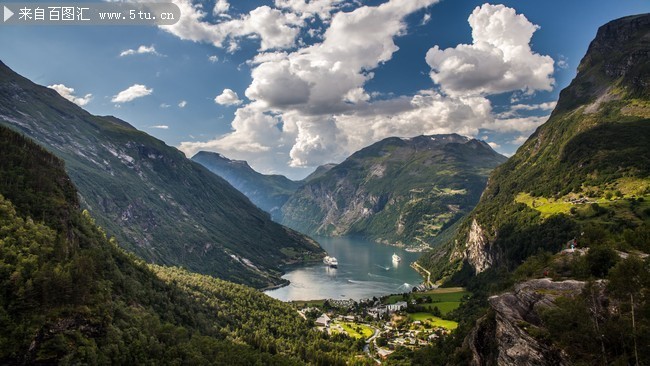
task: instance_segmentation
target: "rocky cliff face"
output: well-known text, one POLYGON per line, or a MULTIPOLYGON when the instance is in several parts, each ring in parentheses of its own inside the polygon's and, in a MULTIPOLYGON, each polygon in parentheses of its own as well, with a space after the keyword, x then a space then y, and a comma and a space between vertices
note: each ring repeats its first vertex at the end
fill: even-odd
POLYGON ((626 95, 617 90, 616 86, 624 86, 628 90, 628 95, 639 96, 648 96, 650 87, 650 37, 647 32, 650 27, 650 18, 646 15, 641 15, 623 18, 601 26, 579 66, 578 74, 569 88, 562 91, 558 105, 557 111, 569 110, 579 105, 600 102, 607 99, 620 99, 626 95))
POLYGON ((484 317, 465 340, 466 345, 472 352, 472 365, 516 365, 521 366, 532 365, 568 365, 567 357, 563 352, 546 343, 540 341, 533 336, 536 329, 543 327, 539 314, 544 308, 554 307, 554 301, 559 297, 566 297, 571 298, 579 295, 585 285, 585 282, 570 280, 559 282, 554 282, 549 279, 535 279, 516 285, 513 291, 500 295, 489 297, 489 305, 494 314, 490 317, 484 317), (489 342, 491 346, 485 346, 489 342))
POLYGON ((491 149, 486 143, 457 135, 435 135, 405 139, 389 138, 361 150, 351 156, 342 163, 311 177, 287 202, 282 209, 282 223, 304 233, 315 235, 361 235, 382 243, 410 246, 425 246, 442 231, 468 212, 478 200, 485 185, 487 173, 506 159, 491 149))
POLYGON ((471 226, 468 236, 467 244, 463 256, 470 264, 475 269, 476 273, 480 273, 491 267, 495 260, 495 254, 489 247, 490 243, 482 229, 476 220, 473 220, 471 226))

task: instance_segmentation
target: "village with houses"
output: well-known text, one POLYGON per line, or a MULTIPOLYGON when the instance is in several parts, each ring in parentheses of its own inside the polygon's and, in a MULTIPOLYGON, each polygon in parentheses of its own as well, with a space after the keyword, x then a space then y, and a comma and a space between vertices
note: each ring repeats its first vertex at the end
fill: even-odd
POLYGON ((297 301, 293 303, 302 317, 313 322, 315 328, 329 334, 346 334, 353 338, 366 340, 365 350, 368 356, 380 362, 401 347, 416 349, 426 346, 438 338, 448 334, 459 325, 450 318, 450 314, 460 306, 461 302, 467 299, 471 294, 462 288, 439 288, 412 292, 356 301, 349 299, 334 299, 307 301, 297 301))

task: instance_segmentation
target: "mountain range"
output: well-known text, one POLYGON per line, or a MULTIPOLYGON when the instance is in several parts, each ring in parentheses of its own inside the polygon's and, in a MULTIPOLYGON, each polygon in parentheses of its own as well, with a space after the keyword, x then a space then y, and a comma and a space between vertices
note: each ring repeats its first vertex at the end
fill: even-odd
POLYGON ((475 206, 485 185, 487 176, 492 169, 507 160, 484 142, 453 134, 447 135, 419 136, 412 138, 388 138, 373 144, 353 154, 342 163, 322 165, 302 181, 291 181, 283 176, 259 174, 244 161, 231 160, 218 153, 200 151, 192 159, 228 181, 246 195, 261 208, 271 213, 277 221, 305 234, 331 236, 356 235, 387 244, 426 248, 433 239, 475 206))
POLYGON ((260 288, 285 283, 280 277, 282 265, 320 258, 325 254, 316 242, 271 220, 268 214, 256 207, 245 196, 222 179, 187 158, 178 150, 116 118, 95 116, 63 98, 54 90, 37 85, 13 72, 0 62, 0 124, 25 134, 65 161, 67 172, 78 189, 81 206, 87 209, 108 234, 115 237, 120 245, 149 262, 161 264, 182 266, 188 269, 260 288))

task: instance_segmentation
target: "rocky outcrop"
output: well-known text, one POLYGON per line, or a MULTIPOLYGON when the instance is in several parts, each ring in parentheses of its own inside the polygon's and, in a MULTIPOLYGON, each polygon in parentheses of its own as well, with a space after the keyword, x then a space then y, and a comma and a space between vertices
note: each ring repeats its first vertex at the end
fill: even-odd
POLYGON ((491 267, 494 262, 494 254, 489 248, 490 244, 484 232, 484 231, 475 219, 473 219, 470 230, 468 234, 468 238, 464 255, 465 258, 474 269, 477 274, 482 272, 491 267))
MULTIPOLYGON (((603 65, 604 73, 612 78, 630 77, 629 82, 636 89, 644 89, 650 86, 649 74, 635 72, 639 65, 646 65, 650 60, 650 48, 648 48, 650 31, 650 16, 631 16, 606 24, 600 28, 596 37, 590 46, 591 60, 600 61, 598 56, 607 59, 606 55, 616 54, 624 51, 625 56, 612 61, 606 60, 603 65), (629 50, 625 50, 631 45, 635 46, 629 50)), ((595 66, 595 64, 585 64, 589 66, 595 66)))
POLYGON ((580 294, 586 283, 581 281, 570 280, 558 282, 545 278, 527 281, 516 285, 513 291, 489 298, 491 313, 480 320, 466 339, 466 345, 472 352, 472 365, 479 365, 553 365, 568 365, 566 355, 561 351, 546 343, 540 341, 533 336, 535 329, 542 326, 539 314, 542 309, 555 306, 554 301, 559 297, 573 297, 580 294))

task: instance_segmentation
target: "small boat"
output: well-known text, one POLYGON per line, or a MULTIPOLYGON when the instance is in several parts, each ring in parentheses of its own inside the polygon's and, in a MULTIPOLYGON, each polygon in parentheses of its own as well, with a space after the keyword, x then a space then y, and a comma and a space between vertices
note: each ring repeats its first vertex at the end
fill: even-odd
POLYGON ((394 253, 393 253, 392 257, 392 261, 395 262, 399 262, 401 261, 401 257, 394 253))
POLYGON ((338 266, 338 262, 336 258, 335 257, 327 256, 323 258, 323 263, 332 268, 337 268, 338 266))

